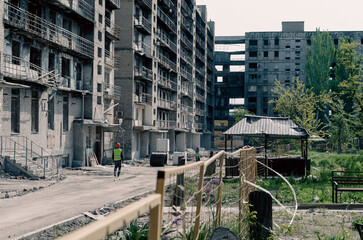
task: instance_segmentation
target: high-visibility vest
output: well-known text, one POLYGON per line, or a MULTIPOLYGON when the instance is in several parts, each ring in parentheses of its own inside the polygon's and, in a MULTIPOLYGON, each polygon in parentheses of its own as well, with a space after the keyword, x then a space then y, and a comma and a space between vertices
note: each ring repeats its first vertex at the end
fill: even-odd
POLYGON ((197 149, 195 153, 196 156, 199 157, 199 149, 197 149))
POLYGON ((121 159, 121 157, 122 149, 118 148, 116 148, 112 151, 114 151, 114 161, 120 161, 121 159))

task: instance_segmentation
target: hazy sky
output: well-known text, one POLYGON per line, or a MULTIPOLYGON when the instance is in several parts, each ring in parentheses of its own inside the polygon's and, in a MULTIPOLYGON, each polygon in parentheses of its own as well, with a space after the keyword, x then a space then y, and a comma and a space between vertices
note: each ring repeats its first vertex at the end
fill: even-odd
POLYGON ((215 36, 240 35, 244 35, 245 32, 262 31, 281 31, 281 21, 305 21, 305 31, 314 31, 317 27, 322 30, 337 31, 363 31, 363 0, 347 0, 343 1, 333 0, 306 0, 302 1, 294 0, 196 0, 197 5, 207 5, 207 20, 211 20, 215 22, 216 31, 215 36))

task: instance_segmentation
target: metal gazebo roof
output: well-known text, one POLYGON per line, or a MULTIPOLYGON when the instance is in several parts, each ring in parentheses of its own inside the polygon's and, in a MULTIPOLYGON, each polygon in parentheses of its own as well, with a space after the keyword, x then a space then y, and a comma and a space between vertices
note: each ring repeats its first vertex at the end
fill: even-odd
POLYGON ((272 117, 264 116, 246 115, 243 119, 223 133, 225 135, 235 135, 255 137, 262 137, 267 136, 271 138, 288 138, 297 139, 309 137, 308 132, 303 128, 294 123, 291 119, 283 117, 272 117))

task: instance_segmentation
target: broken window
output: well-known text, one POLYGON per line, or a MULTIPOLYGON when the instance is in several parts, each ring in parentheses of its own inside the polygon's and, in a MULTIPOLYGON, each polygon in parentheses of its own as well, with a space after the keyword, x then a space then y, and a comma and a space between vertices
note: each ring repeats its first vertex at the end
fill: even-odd
POLYGON ((257 57, 257 51, 250 51, 249 53, 249 57, 257 57))
POLYGON ((274 57, 277 58, 279 57, 279 52, 277 51, 274 52, 274 57))
POLYGON ((104 75, 105 81, 105 86, 106 90, 108 88, 110 88, 110 73, 109 72, 105 72, 105 77, 104 75))
POLYGON ((269 43, 268 39, 264 39, 264 46, 268 46, 269 44, 269 43))
POLYGON ((19 89, 12 89, 11 92, 12 93, 11 98, 11 132, 14 133, 19 133, 20 131, 20 102, 19 89))
POLYGON ((76 89, 81 90, 82 90, 82 64, 78 62, 77 64, 76 62, 76 89))
POLYGON ((257 102, 257 98, 255 97, 249 97, 248 100, 248 102, 253 103, 257 102))
POLYGON ((63 97, 63 132, 67 132, 69 127, 69 100, 67 95, 66 95, 64 96, 63 97))
POLYGON ((97 92, 102 92, 102 84, 101 83, 97 83, 97 92))
POLYGON ((48 129, 54 130, 54 97, 53 95, 49 95, 48 98, 48 129))
POLYGON ((249 63, 249 68, 255 68, 253 69, 257 68, 257 63, 249 63))
MULTIPOLYGON (((339 39, 334 39, 334 45, 336 45, 337 46, 339 42, 339 39)), ((311 45, 311 44, 312 43, 308 44, 311 45)))
POLYGON ((252 46, 257 46, 258 41, 256 40, 249 40, 249 45, 252 46))
POLYGON ((35 48, 31 47, 30 50, 30 69, 37 71, 39 76, 41 75, 41 69, 40 71, 41 63, 41 55, 42 53, 40 49, 35 48))
POLYGON ((274 45, 277 46, 279 45, 279 38, 275 38, 274 41, 274 45))
POLYGON ((268 51, 264 51, 264 57, 267 58, 268 56, 268 51))
POLYGON ((53 53, 49 53, 48 60, 48 71, 50 72, 55 70, 55 54, 53 53))
POLYGON ((98 47, 98 57, 100 57, 101 59, 102 55, 102 48, 98 47))
POLYGON ((295 59, 299 60, 300 58, 300 51, 296 51, 295 54, 295 59))
POLYGON ((311 40, 309 39, 307 39, 307 45, 310 46, 311 44, 311 40))
POLYGON ((38 133, 39 131, 39 103, 38 92, 33 90, 32 92, 31 105, 31 132, 34 133, 38 133))
POLYGON ((20 42, 16 41, 12 41, 12 63, 18 65, 20 65, 20 42))
POLYGON ((101 96, 97 96, 97 104, 100 105, 102 104, 102 97, 101 96))
POLYGON ((100 65, 97 66, 97 71, 98 75, 101 75, 102 73, 102 66, 100 65))
POLYGON ((70 59, 69 59, 62 57, 62 77, 69 78, 70 78, 70 59))
POLYGON ((300 40, 296 40, 295 42, 296 48, 300 48, 301 44, 301 41, 300 40))

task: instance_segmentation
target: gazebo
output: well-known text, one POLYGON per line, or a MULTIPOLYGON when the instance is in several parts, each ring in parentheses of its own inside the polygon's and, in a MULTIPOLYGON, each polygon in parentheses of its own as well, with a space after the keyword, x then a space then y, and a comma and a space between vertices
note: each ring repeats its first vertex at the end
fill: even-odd
MULTIPOLYGON (((231 141, 231 149, 233 149, 233 137, 236 136, 250 137, 262 139, 264 143, 264 157, 257 159, 277 171, 285 175, 297 175, 302 176, 310 174, 310 161, 308 158, 308 142, 309 134, 305 129, 299 126, 290 119, 285 117, 274 117, 264 116, 246 115, 243 119, 224 132, 225 138, 225 148, 227 151, 228 139, 231 141), (293 156, 274 156, 267 157, 267 148, 269 139, 300 139, 301 143, 301 157, 293 156)), ((275 175, 272 171, 263 170, 265 175, 275 175)))

